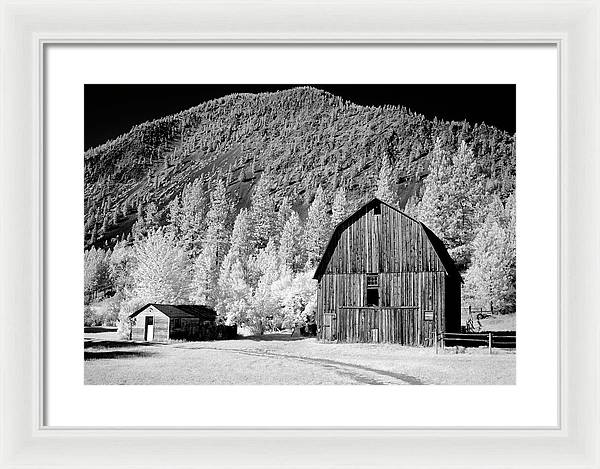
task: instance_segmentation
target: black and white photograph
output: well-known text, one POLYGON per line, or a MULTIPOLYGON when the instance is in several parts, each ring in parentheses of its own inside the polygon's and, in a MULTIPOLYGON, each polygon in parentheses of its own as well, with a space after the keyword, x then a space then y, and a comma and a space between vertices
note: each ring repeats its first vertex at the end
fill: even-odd
POLYGON ((84 90, 84 302, 82 309, 84 332, 84 384, 90 385, 516 385, 516 86, 512 84, 239 84, 86 84, 84 90))

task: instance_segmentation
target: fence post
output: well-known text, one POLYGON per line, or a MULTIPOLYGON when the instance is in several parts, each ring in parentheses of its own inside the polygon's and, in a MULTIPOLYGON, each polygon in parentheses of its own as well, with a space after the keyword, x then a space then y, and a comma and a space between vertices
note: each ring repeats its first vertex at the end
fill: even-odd
POLYGON ((492 334, 490 331, 488 334, 488 346, 489 354, 492 354, 492 334))
POLYGON ((494 315, 493 304, 491 300, 490 302, 490 312, 492 316, 494 315))
POLYGON ((445 341, 444 334, 443 331, 440 335, 441 345, 443 350, 445 350, 445 341))
POLYGON ((436 329, 434 333, 435 349, 435 353, 438 354, 438 334, 436 329))

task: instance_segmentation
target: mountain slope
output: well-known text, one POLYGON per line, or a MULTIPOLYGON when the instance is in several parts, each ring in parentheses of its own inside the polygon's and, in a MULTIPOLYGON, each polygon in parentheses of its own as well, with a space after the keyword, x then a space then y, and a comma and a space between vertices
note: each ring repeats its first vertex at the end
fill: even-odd
POLYGON ((342 183, 348 190, 350 199, 357 203, 373 194, 382 155, 390 158, 402 205, 419 189, 421 181, 429 171, 429 152, 438 137, 446 148, 454 151, 463 139, 473 148, 481 174, 486 178, 489 191, 498 193, 504 198, 514 191, 515 171, 514 136, 483 124, 429 120, 400 106, 367 107, 354 104, 310 86, 275 93, 235 94, 203 103, 186 111, 136 126, 127 133, 85 153, 85 243, 90 244, 92 231, 98 231, 95 245, 112 244, 112 239, 129 231, 137 216, 136 205, 154 202, 160 211, 190 182, 202 177, 207 190, 219 175, 227 180, 229 191, 239 207, 247 206, 252 188, 263 173, 273 176, 271 190, 278 197, 288 195, 302 215, 320 184, 329 193, 342 183))

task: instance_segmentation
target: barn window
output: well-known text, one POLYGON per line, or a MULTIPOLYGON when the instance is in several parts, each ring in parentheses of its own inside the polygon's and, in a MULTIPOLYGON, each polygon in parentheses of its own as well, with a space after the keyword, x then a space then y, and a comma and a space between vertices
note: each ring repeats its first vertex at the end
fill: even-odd
POLYGON ((172 328, 175 329, 179 329, 181 326, 181 319, 179 318, 173 318, 172 323, 172 328))
POLYGON ((434 318, 434 312, 432 311, 425 311, 424 314, 424 319, 430 321, 432 321, 434 318))
POLYGON ((367 287, 379 287, 378 276, 377 274, 368 274, 367 277, 367 287))
POLYGON ((366 302, 367 306, 379 306, 379 279, 377 274, 367 274, 366 279, 366 302))
POLYGON ((378 204, 374 206, 374 215, 380 215, 381 213, 381 206, 382 205, 378 204))

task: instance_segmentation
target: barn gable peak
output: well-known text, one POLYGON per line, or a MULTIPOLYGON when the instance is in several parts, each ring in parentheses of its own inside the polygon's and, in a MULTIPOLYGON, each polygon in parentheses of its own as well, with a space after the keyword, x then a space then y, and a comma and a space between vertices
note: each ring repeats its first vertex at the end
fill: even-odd
POLYGON ((462 279, 453 261, 447 251, 442 241, 427 227, 421 222, 413 218, 392 205, 374 197, 359 208, 353 213, 340 222, 335 228, 328 242, 315 271, 313 278, 319 280, 326 271, 328 262, 328 254, 331 253, 336 246, 338 235, 351 220, 363 216, 372 208, 379 207, 383 205, 400 214, 410 220, 419 225, 425 234, 438 257, 447 275, 458 278, 462 283, 462 279))

